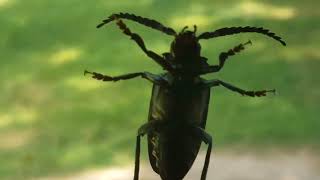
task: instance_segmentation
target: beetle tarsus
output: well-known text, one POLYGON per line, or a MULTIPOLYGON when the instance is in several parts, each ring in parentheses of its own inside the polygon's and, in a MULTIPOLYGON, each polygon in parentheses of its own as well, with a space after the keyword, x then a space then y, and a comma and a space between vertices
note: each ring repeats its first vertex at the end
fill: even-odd
POLYGON ((247 42, 242 45, 252 45, 252 41, 250 40, 247 41, 247 42))
POLYGON ((85 70, 84 73, 84 75, 89 74, 93 75, 92 76, 92 78, 99 80, 106 81, 114 81, 114 78, 110 76, 104 75, 100 73, 92 72, 85 70))
POLYGON ((92 73, 86 70, 84 70, 84 76, 87 74, 92 74, 92 73))
POLYGON ((241 95, 245 95, 253 97, 257 97, 266 96, 267 94, 267 92, 273 92, 271 93, 275 94, 275 89, 271 90, 267 90, 255 91, 247 91, 241 95))

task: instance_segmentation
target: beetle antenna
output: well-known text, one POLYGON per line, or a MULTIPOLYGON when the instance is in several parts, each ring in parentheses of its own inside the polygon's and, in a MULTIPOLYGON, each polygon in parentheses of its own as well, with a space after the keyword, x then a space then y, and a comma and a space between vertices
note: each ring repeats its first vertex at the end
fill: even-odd
POLYGON ((223 28, 216 30, 212 32, 205 32, 198 36, 198 40, 203 39, 208 39, 223 36, 236 34, 241 33, 251 32, 263 34, 272 38, 276 40, 282 44, 282 45, 286 46, 285 40, 284 42, 281 37, 278 36, 274 33, 267 29, 265 29, 261 27, 253 27, 247 26, 245 27, 237 27, 223 28))
POLYGON ((181 31, 182 34, 188 27, 189 26, 185 26, 181 31))
POLYGON ((194 27, 194 29, 193 33, 196 34, 197 30, 197 26, 196 25, 192 26, 194 27))
POLYGON ((140 16, 137 16, 133 14, 125 13, 120 13, 116 14, 113 14, 106 19, 102 20, 104 21, 98 25, 97 24, 97 28, 99 28, 117 19, 118 18, 126 19, 131 20, 146 26, 160 31, 168 35, 170 35, 174 36, 177 34, 172 28, 164 26, 159 22, 152 19, 144 18, 140 16))

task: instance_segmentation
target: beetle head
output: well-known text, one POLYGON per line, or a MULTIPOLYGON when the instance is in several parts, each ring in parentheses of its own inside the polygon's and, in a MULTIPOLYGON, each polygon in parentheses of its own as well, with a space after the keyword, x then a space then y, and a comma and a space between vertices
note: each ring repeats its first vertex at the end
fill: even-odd
POLYGON ((189 27, 185 26, 179 34, 175 36, 175 40, 171 43, 171 53, 175 62, 182 65, 191 64, 195 63, 194 61, 199 59, 201 47, 196 36, 196 31, 197 29, 195 25, 194 27, 194 31, 185 30, 189 27))

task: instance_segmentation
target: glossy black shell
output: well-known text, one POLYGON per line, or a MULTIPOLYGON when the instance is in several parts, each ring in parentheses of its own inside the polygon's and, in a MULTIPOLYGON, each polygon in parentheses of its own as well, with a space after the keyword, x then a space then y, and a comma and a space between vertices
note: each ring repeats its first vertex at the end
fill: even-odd
POLYGON ((173 81, 172 86, 168 87, 154 84, 153 87, 150 105, 148 121, 166 121, 166 128, 156 133, 148 134, 148 150, 150 163, 154 171, 160 175, 163 180, 180 180, 185 176, 191 167, 199 151, 201 143, 201 139, 193 135, 190 131, 190 125, 199 126, 205 128, 210 96, 210 88, 202 86, 202 79, 198 78, 198 82, 189 81, 183 82, 177 82, 173 81))

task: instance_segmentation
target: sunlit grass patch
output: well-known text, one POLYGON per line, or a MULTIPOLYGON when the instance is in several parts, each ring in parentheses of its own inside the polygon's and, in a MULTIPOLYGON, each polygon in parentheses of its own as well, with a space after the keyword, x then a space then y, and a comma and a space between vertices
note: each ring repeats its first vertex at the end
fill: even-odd
POLYGON ((33 108, 21 106, 15 106, 8 112, 1 114, 0 115, 0 127, 3 127, 8 126, 14 124, 29 124, 34 122, 37 120, 38 114, 37 110, 33 108))
POLYGON ((291 7, 284 7, 276 6, 274 5, 261 2, 251 1, 242 1, 236 8, 238 12, 244 16, 251 17, 258 17, 274 19, 279 20, 287 20, 295 17, 297 12, 295 8, 291 7))
POLYGON ((77 60, 80 56, 81 56, 82 52, 79 48, 65 48, 58 50, 58 51, 51 55, 50 59, 49 57, 49 62, 53 64, 54 65, 60 65, 77 60))
POLYGON ((193 27, 191 26, 195 25, 203 27, 210 25, 212 23, 212 19, 208 16, 200 14, 192 14, 188 15, 184 15, 173 17, 170 23, 170 27, 171 26, 178 30, 181 30, 183 27, 188 25, 189 27, 193 27))
POLYGON ((76 76, 70 77, 65 80, 65 84, 79 90, 80 91, 87 91, 94 90, 99 88, 104 87, 107 85, 110 85, 110 82, 109 84, 107 83, 102 84, 102 81, 98 81, 90 77, 92 76, 89 75, 85 76, 81 76, 81 74, 78 76, 76 76))
POLYGON ((28 144, 31 140, 33 138, 34 134, 32 131, 25 130, 21 131, 17 131, 11 131, 4 133, 0 133, 0 150, 7 150, 19 148, 23 146, 28 144))
POLYGON ((285 57, 283 59, 289 62, 296 61, 303 61, 311 59, 314 60, 319 60, 320 62, 320 52, 318 48, 317 47, 303 46, 292 46, 294 47, 289 47, 280 52, 281 56, 285 57))
POLYGON ((14 3, 16 1, 14 0, 0 0, 0 8, 3 7, 9 6, 10 5, 14 3))

